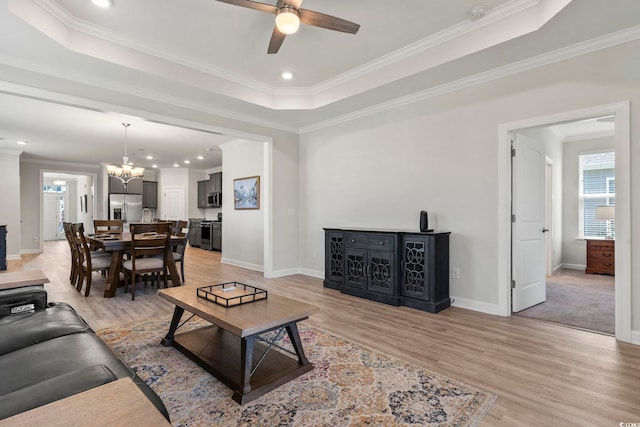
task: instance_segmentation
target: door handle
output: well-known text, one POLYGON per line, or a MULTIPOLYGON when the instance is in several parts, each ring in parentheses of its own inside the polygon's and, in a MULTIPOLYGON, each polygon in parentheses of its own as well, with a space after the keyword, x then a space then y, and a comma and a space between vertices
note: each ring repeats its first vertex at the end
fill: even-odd
POLYGON ((545 227, 540 230, 542 231, 540 232, 545 233, 549 231, 549 229, 545 227))

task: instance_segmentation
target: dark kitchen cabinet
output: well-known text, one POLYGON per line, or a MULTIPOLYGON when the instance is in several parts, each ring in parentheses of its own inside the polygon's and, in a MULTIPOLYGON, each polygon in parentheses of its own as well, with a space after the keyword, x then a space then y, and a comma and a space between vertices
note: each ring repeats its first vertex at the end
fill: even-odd
POLYGON ((157 209, 158 205, 158 183, 155 181, 142 181, 142 198, 143 208, 157 209))
POLYGON ((199 181, 197 182, 197 186, 198 208, 207 208, 207 196, 208 194, 207 189, 209 180, 202 180, 204 181, 199 181))
POLYGON ((124 184, 119 178, 109 177, 109 193, 117 193, 138 194, 142 194, 143 190, 143 179, 133 179, 128 182, 126 186, 124 184))
POLYGON ((325 287, 339 290, 343 293, 360 297, 396 306, 401 305, 435 313, 450 306, 448 273, 449 269, 449 232, 429 233, 375 230, 346 230, 325 228, 325 287))

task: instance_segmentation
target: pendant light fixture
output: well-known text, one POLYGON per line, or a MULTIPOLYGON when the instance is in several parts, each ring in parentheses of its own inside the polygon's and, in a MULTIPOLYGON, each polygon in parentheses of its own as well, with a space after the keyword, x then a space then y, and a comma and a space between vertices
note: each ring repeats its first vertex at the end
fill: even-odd
POLYGON ((122 165, 116 165, 110 164, 106 166, 109 177, 114 177, 120 179, 125 186, 131 179, 138 179, 143 178, 144 168, 140 167, 135 167, 129 163, 127 155, 127 132, 130 125, 129 123, 122 123, 125 131, 125 147, 122 165))

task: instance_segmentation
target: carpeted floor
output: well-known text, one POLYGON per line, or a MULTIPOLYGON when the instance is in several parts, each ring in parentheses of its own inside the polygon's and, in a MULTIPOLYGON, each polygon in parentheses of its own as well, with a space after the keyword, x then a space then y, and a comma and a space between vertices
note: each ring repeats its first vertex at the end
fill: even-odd
POLYGON ((563 269, 556 274, 547 277, 547 301, 517 313, 523 316, 552 322, 611 335, 615 334, 615 301, 614 284, 615 280, 613 276, 585 274, 581 271, 563 269))
MULTIPOLYGON (((232 391, 175 349, 161 346, 160 341, 168 329, 169 319, 149 321, 101 330, 97 334, 159 394, 169 411, 174 426, 306 426, 394 426, 476 426, 496 400, 497 396, 361 346, 347 340, 301 324, 300 331, 306 354, 316 369, 243 406, 239 405, 231 399, 232 391)), ((285 337, 284 347, 289 344, 285 337)))

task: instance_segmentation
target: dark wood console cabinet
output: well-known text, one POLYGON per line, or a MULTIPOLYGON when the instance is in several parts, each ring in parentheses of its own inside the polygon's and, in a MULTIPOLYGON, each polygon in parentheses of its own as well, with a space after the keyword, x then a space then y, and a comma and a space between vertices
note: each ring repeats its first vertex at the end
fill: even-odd
POLYGON ((449 289, 449 232, 429 233, 375 230, 335 229, 325 228, 325 287, 339 290, 343 293, 397 306, 401 305, 435 313, 450 306, 449 289))

